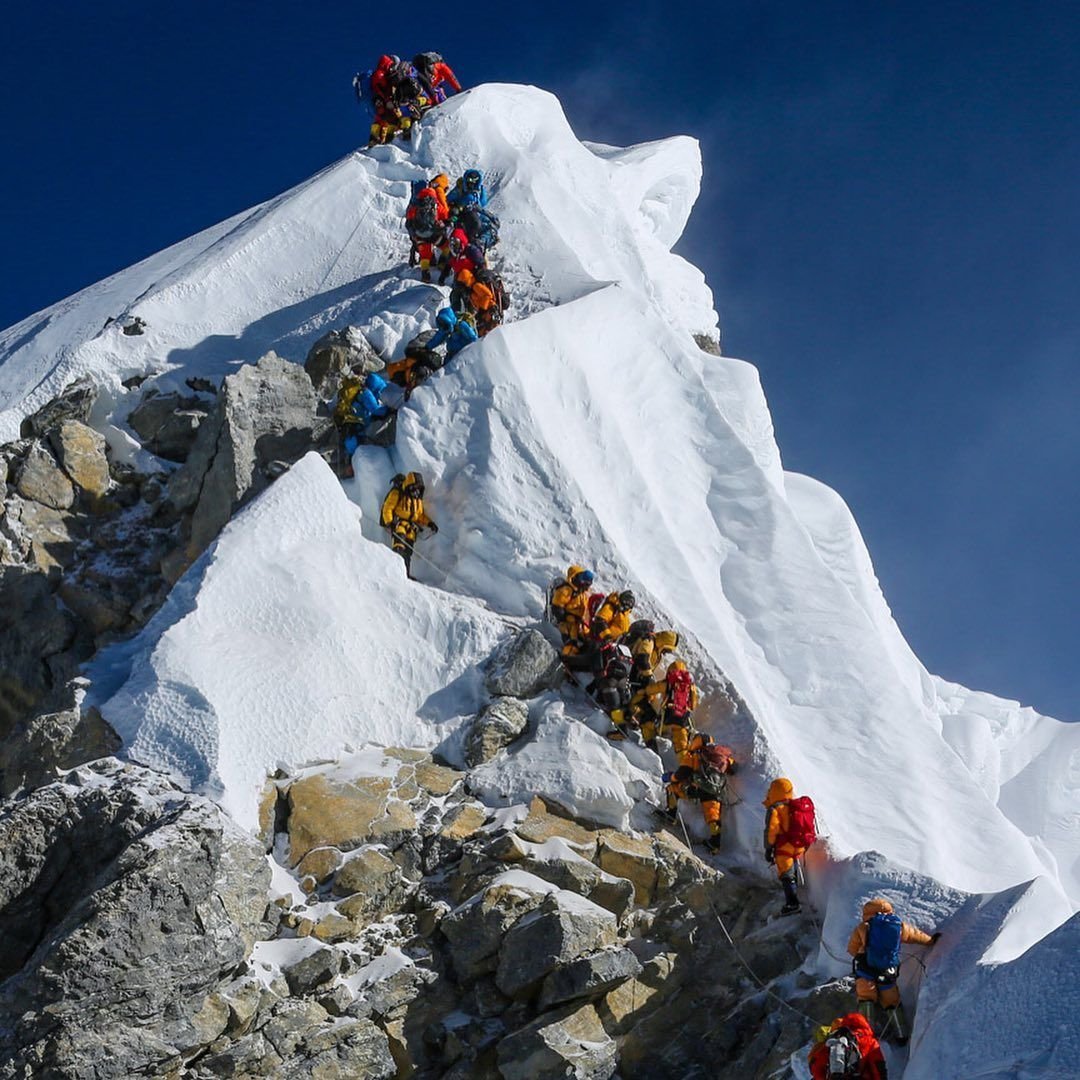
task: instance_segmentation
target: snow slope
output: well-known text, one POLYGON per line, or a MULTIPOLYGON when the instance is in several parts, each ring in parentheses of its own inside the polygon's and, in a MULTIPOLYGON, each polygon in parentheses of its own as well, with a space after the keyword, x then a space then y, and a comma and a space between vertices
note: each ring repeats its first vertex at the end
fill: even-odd
MULTIPOLYGON (((41 313, 0 336, 0 438, 75 375, 90 372, 105 388, 99 419, 118 448, 126 442, 122 415, 139 399, 120 387, 122 377, 149 370, 163 389, 192 374, 217 376, 271 348, 296 361, 329 326, 358 324, 387 355, 431 319, 443 296, 404 274, 403 216, 410 178, 482 166, 502 222, 501 265, 514 299, 513 320, 419 389, 402 413, 394 452, 363 448, 345 493, 318 461, 304 461, 234 522, 133 645, 110 656, 96 676, 107 716, 126 735, 132 755, 167 765, 194 784, 212 787, 242 821, 251 821, 260 772, 275 762, 306 762, 367 741, 440 744, 476 701, 474 664, 506 629, 495 612, 519 622, 538 619, 547 582, 571 561, 585 560, 613 587, 632 586, 644 612, 678 628, 705 695, 701 719, 748 761, 734 822, 747 859, 755 857, 764 784, 781 771, 814 797, 836 866, 870 850, 945 889, 990 896, 1042 878, 1021 919, 1029 944, 1059 926, 1080 899, 1078 728, 934 679, 915 658, 890 614, 856 524, 839 496, 810 478, 784 473, 756 370, 740 361, 706 355, 690 337, 717 323, 702 275, 670 251, 690 213, 702 174, 696 143, 683 137, 625 150, 584 145, 574 137, 555 99, 531 87, 485 86, 454 99, 425 122, 413 145, 352 154, 297 188, 41 313), (425 587, 406 585, 372 515, 392 472, 422 468, 441 533, 422 549, 425 587), (726 676, 737 687, 750 717, 733 724, 720 689, 726 676), (125 338, 105 317, 138 314, 149 326, 143 337, 125 338)), ((547 717, 537 728, 553 756, 568 751, 567 718, 547 717)), ((563 783, 542 755, 520 761, 519 783, 563 783)), ((613 813, 626 796, 604 790, 613 813)))
POLYGON ((100 693, 112 682, 121 685, 105 709, 135 759, 172 772, 189 786, 213 792, 236 820, 253 829, 257 819, 255 794, 278 764, 337 758, 346 747, 375 742, 385 745, 438 745, 462 716, 472 716, 485 699, 477 666, 506 632, 502 622, 471 601, 410 586, 402 574, 400 559, 383 544, 371 544, 361 535, 355 510, 342 493, 338 480, 318 455, 309 454, 230 524, 181 581, 141 636, 106 656, 97 680, 100 693))

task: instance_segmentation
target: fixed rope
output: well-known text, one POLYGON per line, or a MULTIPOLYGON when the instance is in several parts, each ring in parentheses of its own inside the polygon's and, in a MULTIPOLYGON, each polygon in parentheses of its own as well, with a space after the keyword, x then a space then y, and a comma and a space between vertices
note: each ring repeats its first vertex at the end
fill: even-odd
MULTIPOLYGON (((727 928, 707 889, 705 895, 710 908, 726 939, 740 963, 763 993, 770 997, 784 1007, 814 1025, 818 1023, 816 1019, 794 1006, 771 990, 768 986, 754 971, 739 949, 727 928)), ((680 807, 676 812, 687 847, 692 853, 693 847, 680 807)))

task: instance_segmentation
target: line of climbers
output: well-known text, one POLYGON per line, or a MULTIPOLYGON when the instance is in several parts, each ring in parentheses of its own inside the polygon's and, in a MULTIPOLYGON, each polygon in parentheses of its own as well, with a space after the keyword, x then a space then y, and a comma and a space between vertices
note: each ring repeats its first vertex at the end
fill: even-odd
MULTIPOLYGON (((595 573, 581 565, 573 565, 549 589, 548 614, 562 635, 562 662, 575 681, 581 672, 592 676, 585 690, 613 722, 609 739, 635 738, 656 751, 658 737, 668 738, 679 761, 676 770, 664 773, 666 805, 658 812, 670 822, 677 820, 680 800, 697 801, 710 833, 705 845, 714 852, 720 848, 723 806, 735 802, 728 781, 738 768, 732 750, 694 728, 693 717, 700 695, 684 660, 671 659, 662 678, 655 678, 656 668, 679 648, 679 634, 673 630, 657 630, 653 620, 632 618, 636 600, 632 592, 594 592, 595 573)), ((837 1020, 829 1039, 823 1038, 812 1056, 815 1078, 829 1061, 861 1062, 862 1072, 821 1072, 820 1076, 884 1077, 884 1059, 869 1048, 878 1045, 870 1025, 877 1004, 885 1011, 881 1033, 890 1032, 897 1043, 906 1043, 907 1031, 897 986, 901 943, 932 944, 940 935, 930 936, 896 918, 887 900, 876 899, 863 906, 863 922, 854 930, 850 943, 859 1013, 837 1020)), ((782 776, 771 782, 765 798, 764 859, 775 868, 785 899, 781 915, 801 912, 798 890, 802 859, 817 839, 816 810, 810 796, 797 797, 791 780, 782 776)))
POLYGON ((656 751, 658 738, 669 739, 680 764, 674 772, 664 774, 667 806, 661 813, 673 822, 677 818, 679 800, 698 801, 709 830, 707 846, 714 851, 720 848, 723 804, 730 799, 727 780, 737 769, 731 748, 715 744, 711 736, 694 728, 693 714, 699 703, 700 693, 685 662, 677 658, 668 661, 662 677, 657 678, 658 667, 679 648, 680 637, 675 630, 658 630, 651 619, 632 619, 636 599, 630 590, 607 593, 591 590, 596 576, 583 566, 573 565, 549 590, 549 612, 562 637, 561 659, 572 677, 585 672, 592 677, 584 689, 613 723, 607 737, 616 740, 633 739, 656 751))
POLYGON ((858 1011, 840 1017, 816 1030, 808 1060, 812 1080, 887 1080, 887 1065, 878 1039, 887 1038, 901 1046, 908 1042, 908 1034, 897 984, 901 962, 901 945, 908 944, 931 946, 940 938, 940 933, 927 934, 896 917, 890 902, 883 898, 875 898, 862 905, 862 920, 853 930, 847 948, 852 957, 858 1011), (875 1017, 879 1006, 885 1018, 875 1017), (872 1024, 879 1019, 877 1035, 872 1024))
POLYGON ((409 266, 420 262, 422 280, 430 283, 432 266, 439 269, 439 286, 453 275, 448 305, 437 312, 435 328, 420 332, 405 345, 403 358, 391 361, 381 372, 347 376, 342 382, 333 410, 339 436, 339 474, 343 479, 353 477, 352 456, 361 443, 389 447, 396 439, 397 408, 383 400, 392 383, 403 391, 400 400, 408 401, 414 389, 468 346, 501 324, 510 300, 498 274, 488 266, 489 253, 498 241, 498 219, 486 209, 489 197, 480 170, 468 168, 452 187, 445 173, 429 181, 415 181, 405 220, 410 246, 409 266))
POLYGON ((411 139, 413 126, 431 109, 446 100, 449 92, 460 92, 462 88, 453 71, 437 52, 424 52, 415 56, 411 62, 392 55, 383 55, 374 69, 357 73, 352 81, 357 101, 372 111, 369 146, 385 144, 398 135, 407 140, 411 139))
MULTIPOLYGON (((709 833, 707 848, 719 849, 723 806, 734 802, 728 779, 738 771, 733 751, 694 727, 693 716, 701 695, 684 661, 671 658, 661 678, 655 677, 659 666, 677 651, 681 640, 676 630, 657 630, 653 620, 631 618, 637 601, 632 592, 593 592, 594 572, 575 564, 550 588, 547 608, 562 637, 561 657, 569 676, 590 675, 585 690, 612 721, 609 739, 634 739, 657 751, 657 738, 668 738, 680 764, 664 774, 666 806, 658 812, 669 821, 676 821, 680 800, 699 802, 709 833)), ((420 334, 406 345, 404 359, 389 364, 384 372, 409 396, 415 387, 463 348, 501 323, 507 298, 499 280, 487 266, 487 254, 498 241, 498 219, 486 209, 488 198, 479 170, 469 169, 452 189, 445 174, 415 185, 405 220, 411 243, 409 266, 420 265, 421 280, 430 283, 432 267, 438 267, 440 286, 453 274, 450 304, 436 315, 437 329, 420 334), (445 359, 434 351, 446 345, 445 359)), ((887 1080, 886 1063, 871 1021, 879 1020, 878 1034, 903 1046, 909 1038, 897 984, 903 944, 933 945, 938 939, 898 919, 887 899, 868 900, 849 941, 858 1010, 818 1029, 808 1060, 813 1080, 887 1080)), ((802 860, 817 838, 815 808, 810 796, 795 797, 793 783, 783 776, 771 782, 765 800, 764 859, 774 867, 784 893, 783 916, 801 911, 798 890, 802 860)), ((392 445, 395 411, 380 400, 388 382, 377 372, 343 385, 335 412, 349 459, 361 441, 392 445)), ((421 528, 436 534, 438 527, 425 511, 423 477, 416 471, 395 476, 382 504, 380 520, 411 579, 411 563, 421 528)), ((409 80, 423 71, 428 106, 445 98, 437 93, 442 79, 461 89, 438 54, 422 54, 403 72, 397 57, 383 57, 369 82, 401 111, 397 128, 407 134, 403 106, 416 98, 409 80)), ((357 95, 368 82, 358 75, 357 95)))

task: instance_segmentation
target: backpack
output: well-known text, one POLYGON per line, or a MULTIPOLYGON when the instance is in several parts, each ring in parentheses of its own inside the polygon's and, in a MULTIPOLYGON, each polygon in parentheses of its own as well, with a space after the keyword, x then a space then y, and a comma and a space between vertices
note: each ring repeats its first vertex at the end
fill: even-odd
POLYGON ((727 793, 728 773, 732 752, 727 746, 709 745, 701 748, 698 754, 698 763, 693 782, 700 793, 715 799, 720 799, 727 793))
POLYGON ((816 821, 814 804, 810 797, 804 796, 789 801, 789 827, 776 842, 804 849, 808 848, 816 841, 816 821))
POLYGON ((596 592, 589 595, 587 603, 588 620, 591 622, 595 615, 606 599, 606 595, 601 592, 596 592))
POLYGON ((900 954, 903 924, 900 918, 891 913, 877 913, 868 922, 865 956, 867 967, 873 971, 882 974, 898 969, 900 964, 900 954))
POLYGON ((437 200, 432 196, 426 196, 417 201, 414 215, 409 223, 411 232, 422 239, 431 238, 439 229, 437 200))
POLYGON ((653 620, 647 619, 639 619, 630 624, 625 641, 625 643, 631 648, 644 638, 655 636, 655 624, 653 620))
POLYGON ((337 401, 334 407, 333 414, 334 421, 339 425, 356 421, 351 411, 354 401, 363 388, 363 381, 354 376, 349 375, 344 378, 339 389, 337 401))
POLYGON ((433 70, 436 65, 445 62, 439 53, 432 51, 417 54, 413 59, 413 65, 417 71, 425 75, 429 74, 433 70))
POLYGON ((860 1077, 862 1057, 856 1037, 844 1029, 837 1029, 826 1038, 825 1045, 828 1051, 828 1077, 860 1077))
POLYGON ((689 671, 676 671, 667 677, 667 684, 670 696, 669 701, 670 710, 678 717, 685 717, 690 711, 691 690, 693 686, 693 679, 689 671))

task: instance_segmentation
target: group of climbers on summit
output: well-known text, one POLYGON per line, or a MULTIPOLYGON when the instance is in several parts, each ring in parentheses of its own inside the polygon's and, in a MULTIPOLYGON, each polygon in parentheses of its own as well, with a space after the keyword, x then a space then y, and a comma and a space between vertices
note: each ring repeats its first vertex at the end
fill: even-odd
POLYGON ((437 52, 424 52, 416 55, 411 61, 387 54, 381 57, 374 69, 358 73, 354 76, 353 85, 357 101, 373 110, 369 146, 385 144, 398 135, 407 140, 411 138, 413 126, 430 109, 445 101, 449 92, 460 92, 461 86, 454 72, 437 52))

